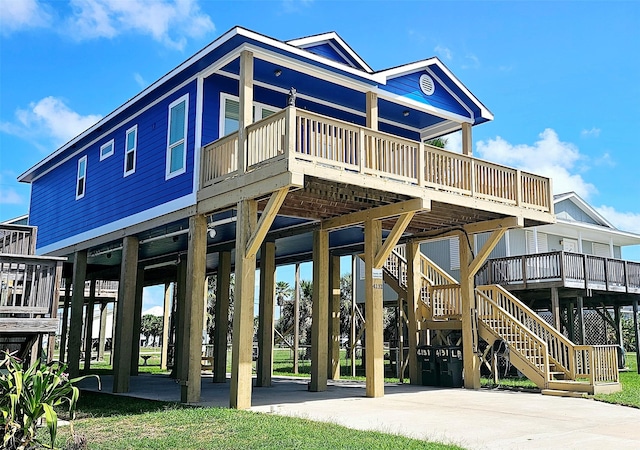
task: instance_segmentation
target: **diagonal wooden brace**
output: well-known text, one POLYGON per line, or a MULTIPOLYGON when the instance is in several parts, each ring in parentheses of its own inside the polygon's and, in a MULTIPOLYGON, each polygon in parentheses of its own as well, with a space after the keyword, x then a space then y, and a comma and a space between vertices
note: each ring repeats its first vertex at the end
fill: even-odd
POLYGON ((255 230, 247 245, 246 252, 246 257, 249 258, 255 256, 261 245, 279 210, 285 199, 288 192, 288 188, 282 188, 272 194, 260 217, 255 230))

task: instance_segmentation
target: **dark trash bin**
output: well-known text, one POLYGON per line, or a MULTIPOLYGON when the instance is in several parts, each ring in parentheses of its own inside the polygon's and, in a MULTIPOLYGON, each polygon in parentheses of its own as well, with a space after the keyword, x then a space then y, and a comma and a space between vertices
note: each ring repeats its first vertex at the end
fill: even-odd
POLYGON ((430 346, 420 346, 417 350, 417 354, 418 364, 420 365, 422 373, 422 385, 427 386, 440 386, 440 377, 438 364, 436 358, 436 353, 434 347, 430 346))
POLYGON ((439 376, 440 386, 449 387, 463 387, 463 381, 462 375, 463 369, 463 364, 462 347, 438 347, 435 351, 437 364, 439 365, 439 376))

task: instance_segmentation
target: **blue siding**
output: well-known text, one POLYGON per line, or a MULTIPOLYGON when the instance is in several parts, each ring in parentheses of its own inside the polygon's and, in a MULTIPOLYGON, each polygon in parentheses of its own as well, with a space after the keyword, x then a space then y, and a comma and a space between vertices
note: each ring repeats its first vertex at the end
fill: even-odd
POLYGON ((470 117, 469 113, 463 107, 435 78, 434 82, 436 86, 433 94, 429 96, 425 95, 420 89, 419 84, 419 79, 422 74, 427 72, 417 72, 391 79, 386 85, 381 85, 380 88, 388 91, 425 104, 466 117, 470 117))
POLYGON ((579 207, 569 199, 567 199, 562 201, 555 204, 554 207, 555 213, 557 218, 567 220, 580 222, 585 223, 598 225, 602 225, 594 220, 579 207))
POLYGON ((135 118, 124 123, 115 130, 63 164, 34 182, 32 186, 30 224, 38 226, 38 247, 46 246, 61 240, 163 204, 193 192, 196 86, 194 81, 135 118), (168 104, 187 93, 189 97, 187 140, 187 165, 185 173, 165 181, 168 116, 168 104), (125 132, 137 123, 138 128, 136 166, 136 172, 124 178, 125 132), (86 154, 88 159, 87 166, 86 191, 84 198, 76 201, 75 196, 77 161, 86 154), (110 139, 115 139, 115 150, 113 155, 100 162, 99 147, 110 139))
MULTIPOLYGON (((336 49, 326 42, 321 44, 307 47, 304 49, 314 54, 325 57, 331 60, 341 63, 349 65, 354 65, 359 68, 362 68, 357 62, 350 57, 346 51, 342 55, 335 50, 336 49)), ((339 47, 336 43, 335 45, 339 47)))

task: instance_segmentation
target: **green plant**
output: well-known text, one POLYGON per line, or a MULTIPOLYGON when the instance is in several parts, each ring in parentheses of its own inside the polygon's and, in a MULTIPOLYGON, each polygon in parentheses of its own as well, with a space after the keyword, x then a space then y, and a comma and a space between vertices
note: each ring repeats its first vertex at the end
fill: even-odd
MULTIPOLYGON (((44 419, 50 435, 52 449, 57 432, 57 414, 54 407, 67 403, 69 410, 69 417, 73 419, 77 401, 79 397, 79 389, 72 385, 88 376, 84 376, 70 380, 66 371, 66 364, 55 361, 47 364, 38 359, 32 365, 25 370, 23 363, 12 355, 6 352, 0 364, 0 436, 2 440, 3 448, 25 450, 48 445, 39 441, 36 435, 37 429, 44 419)), ((99 377, 91 375, 96 377, 100 383, 99 377)))

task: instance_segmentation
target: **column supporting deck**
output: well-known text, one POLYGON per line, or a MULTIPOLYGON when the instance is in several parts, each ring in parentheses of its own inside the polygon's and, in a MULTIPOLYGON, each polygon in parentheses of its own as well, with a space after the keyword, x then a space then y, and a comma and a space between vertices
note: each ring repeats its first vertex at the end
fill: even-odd
POLYGON ((261 247, 260 268, 260 286, 258 340, 258 359, 256 369, 257 378, 256 382, 256 386, 263 387, 270 387, 272 378, 273 358, 274 320, 275 276, 275 242, 264 242, 261 247))
POLYGON ((230 290, 231 260, 231 251, 224 251, 219 253, 219 262, 216 283, 215 325, 214 344, 214 371, 213 382, 218 383, 226 383, 227 352, 227 340, 229 324, 228 317, 229 312, 230 290))
POLYGON ((68 370, 71 378, 79 376, 82 327, 82 321, 87 263, 87 250, 81 250, 74 253, 73 278, 73 291, 71 305, 71 316, 69 329, 68 348, 68 370))
POLYGON ((406 245, 407 271, 407 309, 408 315, 407 319, 408 323, 408 359, 410 383, 416 385, 421 384, 421 378, 417 358, 418 334, 418 308, 421 294, 422 284, 420 275, 421 271, 420 250, 420 246, 418 242, 414 241, 409 241, 406 245))
POLYGON ((328 349, 329 291, 329 249, 328 230, 314 230, 313 235, 313 284, 312 307, 311 366, 311 377, 310 390, 314 392, 325 391, 327 386, 327 357, 328 349))
POLYGON ((380 220, 370 220, 365 220, 365 246, 365 321, 367 325, 365 336, 366 360, 365 364, 366 370, 366 397, 380 397, 384 395, 384 370, 383 347, 383 332, 382 328, 383 316, 383 280, 382 269, 374 267, 374 260, 382 246, 382 224, 380 220))

